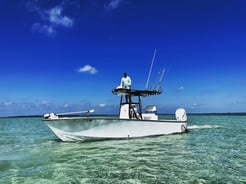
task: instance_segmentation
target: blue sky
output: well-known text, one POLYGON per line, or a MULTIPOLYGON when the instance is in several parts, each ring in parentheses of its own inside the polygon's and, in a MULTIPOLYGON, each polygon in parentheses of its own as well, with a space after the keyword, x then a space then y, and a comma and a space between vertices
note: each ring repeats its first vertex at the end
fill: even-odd
POLYGON ((185 108, 188 113, 207 112, 246 112, 246 2, 242 0, 120 0, 54 0, 50 1, 42 0, 0 0, 0 7, 0 59, 1 63, 0 72, 0 116, 39 114, 50 112, 65 112, 89 109, 95 109, 95 113, 117 113, 119 98, 111 93, 112 89, 119 85, 123 72, 127 72, 133 80, 132 88, 139 89, 144 89, 155 48, 157 52, 150 80, 151 85, 157 81, 159 72, 165 67, 166 71, 162 84, 163 92, 160 96, 148 97, 143 99, 144 104, 157 104, 160 113, 174 113, 176 108, 181 107, 185 108))

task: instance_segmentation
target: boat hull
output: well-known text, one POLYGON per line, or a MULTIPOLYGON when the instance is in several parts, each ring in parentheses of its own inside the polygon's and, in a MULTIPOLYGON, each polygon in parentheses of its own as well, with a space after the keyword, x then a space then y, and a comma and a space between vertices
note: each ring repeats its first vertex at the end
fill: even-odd
POLYGON ((44 123, 46 123, 49 128, 63 141, 76 141, 105 139, 112 139, 133 138, 153 136, 180 133, 186 132, 187 128, 187 121, 165 120, 152 120, 118 119, 105 118, 79 117, 75 118, 68 118, 48 119, 44 119, 44 123))

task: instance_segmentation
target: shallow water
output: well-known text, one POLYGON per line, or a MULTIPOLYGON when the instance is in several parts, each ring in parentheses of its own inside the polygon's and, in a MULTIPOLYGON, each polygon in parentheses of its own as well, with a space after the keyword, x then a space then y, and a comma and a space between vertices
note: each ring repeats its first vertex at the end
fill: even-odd
POLYGON ((113 140, 78 142, 68 143, 60 141, 39 118, 0 118, 0 183, 92 183, 182 183, 246 183, 246 116, 232 115, 190 115, 188 118, 189 133, 136 139, 113 140))

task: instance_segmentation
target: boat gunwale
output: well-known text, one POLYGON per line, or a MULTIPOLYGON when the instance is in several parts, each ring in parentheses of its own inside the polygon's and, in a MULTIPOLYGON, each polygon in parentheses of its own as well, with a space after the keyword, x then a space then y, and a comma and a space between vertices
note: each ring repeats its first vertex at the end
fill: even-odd
POLYGON ((170 120, 163 119, 157 120, 138 119, 127 119, 111 118, 95 117, 60 117, 62 118, 52 119, 42 119, 42 121, 55 121, 72 120, 85 120, 89 121, 98 120, 107 120, 124 121, 129 121, 146 122, 152 122, 169 123, 187 123, 187 121, 170 120))

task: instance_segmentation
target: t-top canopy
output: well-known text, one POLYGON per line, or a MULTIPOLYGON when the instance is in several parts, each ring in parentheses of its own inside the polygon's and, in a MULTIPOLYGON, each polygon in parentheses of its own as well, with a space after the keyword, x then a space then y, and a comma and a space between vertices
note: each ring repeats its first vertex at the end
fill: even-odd
POLYGON ((153 95, 160 95, 162 92, 162 90, 138 90, 130 89, 120 88, 116 88, 112 90, 112 93, 116 95, 122 95, 137 96, 144 96, 142 97, 153 95))

